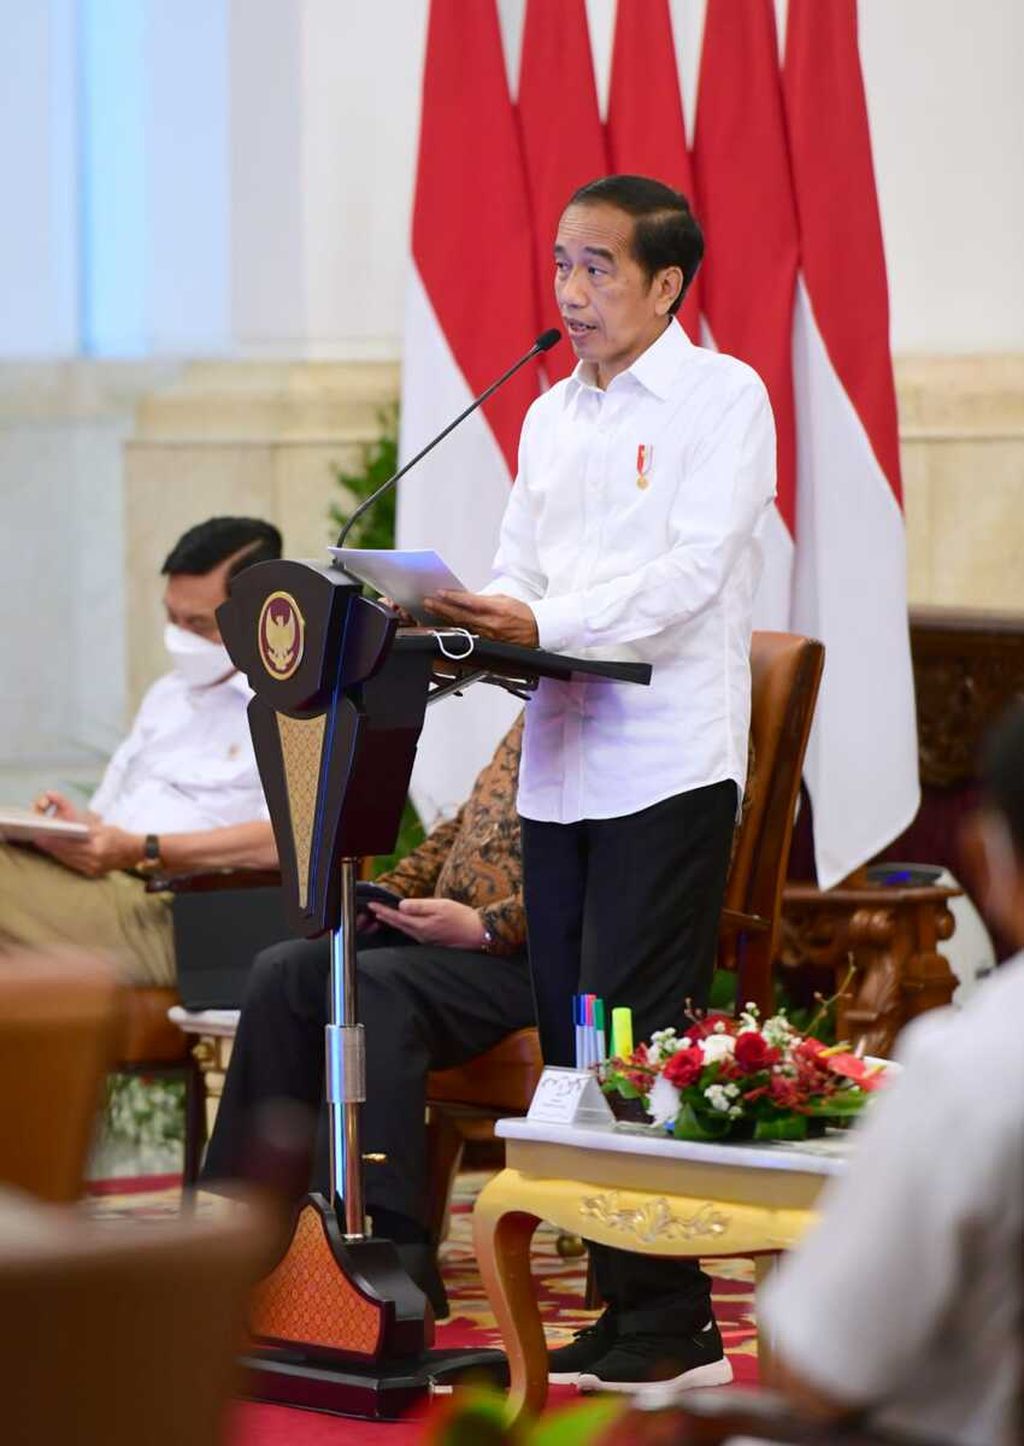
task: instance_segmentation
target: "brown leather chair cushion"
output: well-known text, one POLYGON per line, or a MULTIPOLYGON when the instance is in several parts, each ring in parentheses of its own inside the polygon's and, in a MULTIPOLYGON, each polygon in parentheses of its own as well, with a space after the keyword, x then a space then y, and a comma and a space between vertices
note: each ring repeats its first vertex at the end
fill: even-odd
POLYGON ((529 1103, 542 1069, 538 1032, 533 1028, 516 1031, 490 1050, 462 1066, 429 1074, 428 1097, 432 1102, 471 1103, 473 1107, 489 1110, 510 1110, 523 1113, 529 1103))
POLYGON ((177 991, 170 988, 142 987, 127 987, 122 990, 124 1014, 118 1050, 118 1061, 124 1065, 153 1064, 175 1064, 185 1062, 189 1054, 189 1038, 167 1018, 168 1010, 180 1002, 177 991))

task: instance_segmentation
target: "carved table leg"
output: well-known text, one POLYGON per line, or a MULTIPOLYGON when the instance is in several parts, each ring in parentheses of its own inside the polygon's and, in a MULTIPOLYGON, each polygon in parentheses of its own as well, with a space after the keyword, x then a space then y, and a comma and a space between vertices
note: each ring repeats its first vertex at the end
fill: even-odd
POLYGON ((503 1204, 499 1176, 479 1194, 473 1213, 473 1238, 480 1271, 509 1358, 510 1384, 507 1406, 509 1424, 540 1414, 548 1393, 546 1344, 530 1266, 530 1245, 540 1217, 503 1204))
POLYGON ((781 1260, 781 1255, 777 1253, 755 1255, 753 1259, 755 1282, 755 1312, 757 1326, 758 1385, 769 1386, 774 1385, 775 1371, 775 1351, 773 1338, 757 1307, 760 1290, 774 1274, 781 1260))

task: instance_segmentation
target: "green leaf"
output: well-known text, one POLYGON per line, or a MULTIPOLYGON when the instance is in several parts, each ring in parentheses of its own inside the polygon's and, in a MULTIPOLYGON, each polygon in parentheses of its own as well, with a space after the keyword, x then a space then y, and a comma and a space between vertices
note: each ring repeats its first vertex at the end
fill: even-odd
POLYGON ((754 1141, 779 1140, 803 1140, 807 1138, 808 1130, 808 1120, 802 1115, 791 1115, 772 1119, 761 1119, 756 1122, 754 1133, 754 1141))
POLYGON ((672 1132, 675 1139, 695 1141, 718 1141, 728 1134, 732 1121, 726 1116, 722 1116, 720 1120, 713 1120, 705 1115, 698 1116, 690 1103, 683 1103, 676 1117, 672 1132))

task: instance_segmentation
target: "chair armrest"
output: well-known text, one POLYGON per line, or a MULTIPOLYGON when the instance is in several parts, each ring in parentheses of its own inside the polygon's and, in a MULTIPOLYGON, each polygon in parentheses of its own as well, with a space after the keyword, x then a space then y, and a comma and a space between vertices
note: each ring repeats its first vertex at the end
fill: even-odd
POLYGON ((244 889, 279 887, 282 883, 280 870, 254 869, 224 869, 171 875, 155 874, 146 881, 146 893, 192 894, 244 889))
POLYGON ((751 932, 760 933, 767 932, 770 928, 770 921, 762 916, 727 908, 723 908, 720 915, 719 926, 721 934, 730 935, 742 932, 751 932))

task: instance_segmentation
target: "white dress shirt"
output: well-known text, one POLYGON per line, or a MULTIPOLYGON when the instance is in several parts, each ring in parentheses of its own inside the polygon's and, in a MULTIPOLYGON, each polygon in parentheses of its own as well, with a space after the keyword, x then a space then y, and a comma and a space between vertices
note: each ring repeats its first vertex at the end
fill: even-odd
POLYGON ((489 593, 507 593, 530 605, 536 617, 541 648, 580 656, 646 662, 654 666, 651 686, 595 681, 565 683, 543 680, 528 706, 518 810, 527 818, 564 823, 628 815, 682 792, 731 778, 744 789, 750 708, 749 656, 752 606, 762 564, 759 535, 775 493, 775 431, 767 393, 756 372, 734 358, 693 346, 675 321, 635 362, 601 391, 584 363, 530 406, 521 434, 518 475, 506 510, 489 593))
POLYGON ((879 1425, 930 1440, 989 1444, 1017 1440, 1015 1410, 1023 1365, 1020 1330, 1024 1304, 1021 1245, 1024 1240, 1024 1051, 1020 1039, 1024 1008, 1024 953, 984 980, 963 1010, 948 1009, 925 1014, 901 1034, 897 1054, 905 1069, 870 1105, 849 1170, 823 1194, 821 1221, 758 1296, 757 1309, 782 1357, 814 1386, 854 1406, 876 1406, 879 1425))
POLYGON ((147 691, 127 738, 116 750, 89 807, 105 821, 134 833, 192 832, 269 818, 257 767, 245 709, 252 694, 243 675, 236 673, 224 682, 208 687, 190 687, 177 671, 164 675, 147 691))

